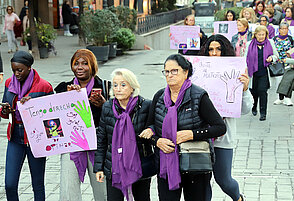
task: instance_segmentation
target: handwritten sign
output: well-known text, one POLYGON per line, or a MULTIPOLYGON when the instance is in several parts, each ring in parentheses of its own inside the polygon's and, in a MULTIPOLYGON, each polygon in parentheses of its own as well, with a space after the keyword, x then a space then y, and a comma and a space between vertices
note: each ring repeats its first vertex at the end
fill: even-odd
POLYGON ((216 34, 220 34, 224 36, 229 40, 231 41, 233 36, 238 33, 237 24, 237 22, 235 21, 217 21, 215 22, 214 23, 214 33, 216 34))
POLYGON ((24 125, 31 148, 32 152, 35 157, 44 157, 64 153, 96 149, 97 145, 95 127, 87 95, 86 89, 82 89, 80 92, 72 91, 31 99, 23 105, 17 102, 18 106, 24 125))
POLYGON ((241 57, 215 57, 185 56, 193 65, 193 74, 190 79, 195 84, 203 88, 208 92, 209 96, 215 107, 222 117, 230 117, 239 118, 241 115, 241 109, 243 86, 241 82, 240 82, 238 78, 241 74, 245 73, 246 63, 245 58, 241 57))
POLYGON ((198 26, 171 26, 170 29, 170 49, 180 49, 199 50, 200 48, 200 39, 199 35, 200 31, 200 27, 198 26))

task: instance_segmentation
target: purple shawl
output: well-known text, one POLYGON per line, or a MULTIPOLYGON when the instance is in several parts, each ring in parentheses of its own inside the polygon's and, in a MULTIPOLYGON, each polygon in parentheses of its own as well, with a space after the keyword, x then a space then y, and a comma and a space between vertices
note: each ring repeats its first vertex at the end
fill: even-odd
MULTIPOLYGON (((34 79, 34 71, 35 70, 31 69, 29 74, 26 79, 22 85, 21 84, 17 79, 15 75, 14 74, 11 78, 11 81, 8 87, 8 91, 9 91, 17 95, 18 95, 18 101, 20 100, 28 93, 32 86, 34 79)), ((22 121, 21 118, 20 114, 18 110, 17 104, 16 103, 15 112, 15 116, 17 121, 22 121)))
POLYGON ((274 26, 268 25, 267 28, 269 32, 269 39, 272 39, 275 35, 275 29, 272 27, 274 26))
POLYGON ((283 36, 279 34, 278 37, 283 40, 287 38, 289 35, 288 34, 284 36, 283 36))
POLYGON ((173 190, 178 189, 181 182, 181 177, 179 167, 179 156, 178 149, 176 144, 177 130, 177 110, 182 102, 184 95, 186 91, 191 85, 191 81, 188 79, 186 79, 181 88, 174 106, 172 106, 172 102, 171 97, 169 86, 165 87, 164 98, 165 107, 169 109, 164 119, 162 127, 162 137, 170 139, 175 145, 175 151, 166 155, 161 149, 160 151, 160 177, 165 179, 168 178, 169 190, 173 190))
MULTIPOLYGON (((72 160, 74 162, 78 172, 79 177, 81 182, 84 182, 84 178, 88 164, 88 159, 87 154, 88 154, 90 162, 94 165, 94 161, 95 151, 78 151, 80 152, 76 152, 70 153, 70 160, 72 160)), ((89 96, 94 85, 94 78, 93 78, 87 83, 86 87, 88 97, 89 96)), ((78 79, 75 76, 74 80, 74 84, 76 85, 79 85, 78 79)))
POLYGON ((261 45, 263 46, 263 61, 264 67, 266 67, 271 63, 266 62, 266 60, 269 56, 273 55, 273 50, 270 42, 267 38, 262 42, 261 43, 256 40, 256 38, 253 38, 248 48, 247 61, 248 72, 250 77, 252 77, 254 72, 258 71, 258 47, 256 46, 261 45))
POLYGON ((285 20, 283 21, 288 22, 286 21, 291 20, 291 22, 290 26, 294 26, 294 20, 290 17, 285 17, 285 20))
POLYGON ((120 189, 128 201, 133 200, 132 189, 132 184, 142 177, 142 171, 141 162, 138 149, 136 140, 136 136, 132 121, 130 115, 134 109, 138 101, 138 97, 130 97, 127 105, 125 110, 120 114, 119 114, 114 106, 119 105, 117 98, 113 100, 113 105, 112 107, 114 115, 117 120, 115 124, 112 139, 112 186, 120 189))
POLYGON ((272 23, 273 21, 273 17, 271 18, 269 18, 269 23, 272 23))
POLYGON ((246 34, 248 30, 248 28, 243 32, 237 32, 242 36, 246 34))

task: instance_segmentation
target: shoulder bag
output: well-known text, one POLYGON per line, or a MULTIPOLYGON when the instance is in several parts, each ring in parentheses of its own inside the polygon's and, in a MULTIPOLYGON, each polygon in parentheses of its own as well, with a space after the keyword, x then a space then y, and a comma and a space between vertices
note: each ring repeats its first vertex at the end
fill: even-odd
POLYGON ((284 63, 281 63, 277 62, 276 64, 272 64, 272 62, 269 66, 269 70, 271 78, 272 77, 280 76, 284 74, 285 70, 284 67, 284 63))

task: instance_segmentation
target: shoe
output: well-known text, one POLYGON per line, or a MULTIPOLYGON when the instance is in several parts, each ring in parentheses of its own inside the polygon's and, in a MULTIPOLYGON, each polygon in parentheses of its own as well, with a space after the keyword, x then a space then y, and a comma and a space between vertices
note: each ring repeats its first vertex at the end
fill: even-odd
POLYGON ((69 36, 70 37, 74 35, 70 33, 69 33, 64 33, 64 36, 69 36))
POLYGON ((18 49, 20 48, 16 47, 16 51, 20 50, 18 49))
POLYGON ((266 119, 266 115, 261 115, 259 120, 261 121, 265 121, 266 119))
POLYGON ((32 54, 32 50, 27 51, 31 54, 32 54))
POLYGON ((242 201, 246 201, 246 199, 245 195, 241 194, 240 195, 240 196, 242 200, 242 201))
POLYGON ((256 108, 252 108, 252 112, 253 116, 256 116, 257 114, 257 109, 256 108))
POLYGON ((293 106, 293 103, 290 98, 286 98, 285 96, 283 104, 289 106, 293 106))
POLYGON ((276 102, 275 100, 273 104, 275 105, 279 105, 284 103, 284 100, 277 99, 276 102))

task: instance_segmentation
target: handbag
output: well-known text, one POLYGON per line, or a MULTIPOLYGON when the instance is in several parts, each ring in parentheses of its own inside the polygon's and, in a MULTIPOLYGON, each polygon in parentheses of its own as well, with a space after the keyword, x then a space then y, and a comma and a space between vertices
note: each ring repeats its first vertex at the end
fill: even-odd
POLYGON ((285 70, 284 67, 284 63, 281 63, 277 62, 276 64, 272 64, 272 62, 269 66, 269 70, 271 78, 272 77, 280 76, 284 74, 285 70))
POLYGON ((142 173, 142 177, 139 179, 146 179, 150 178, 155 175, 157 174, 157 170, 155 162, 155 154, 153 153, 147 156, 142 157, 141 160, 142 173))
POLYGON ((180 172, 183 173, 200 174, 205 173, 212 172, 213 168, 212 169, 213 161, 212 156, 212 152, 210 144, 208 141, 189 141, 179 144, 179 148, 180 172))

